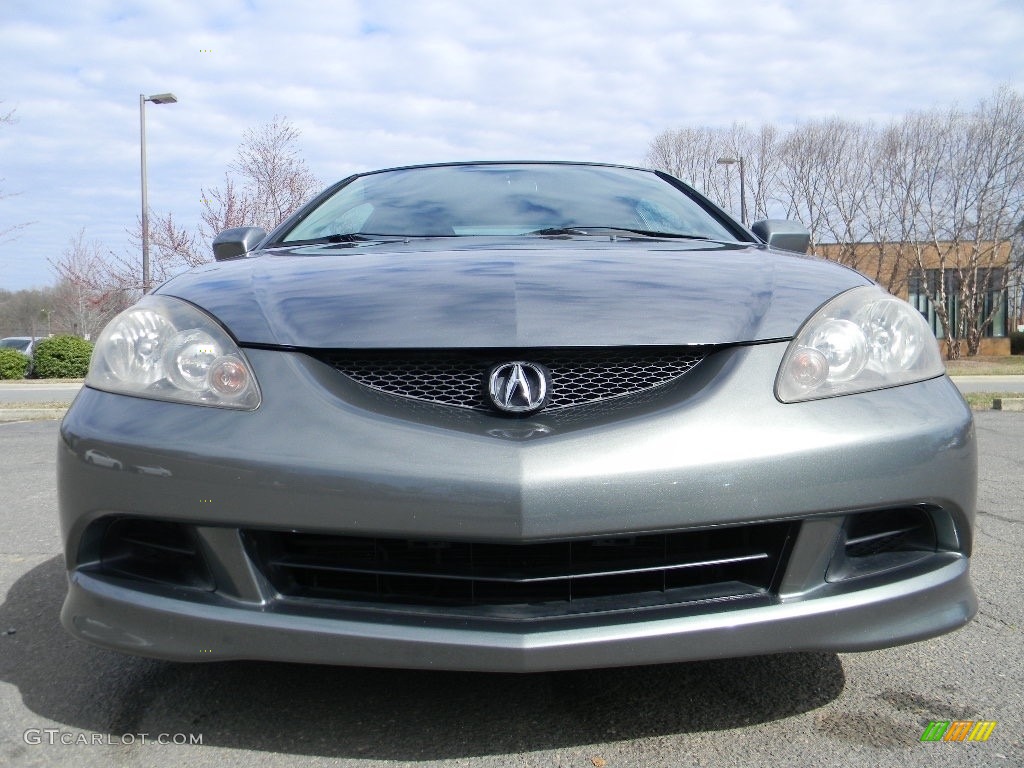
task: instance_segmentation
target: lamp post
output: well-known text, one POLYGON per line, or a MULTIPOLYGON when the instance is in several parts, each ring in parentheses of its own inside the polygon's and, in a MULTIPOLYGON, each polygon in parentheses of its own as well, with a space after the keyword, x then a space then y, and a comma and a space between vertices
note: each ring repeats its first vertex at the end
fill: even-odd
POLYGON ((739 168, 740 184, 740 196, 741 222, 743 226, 747 226, 747 216, 745 194, 745 177, 744 158, 740 155, 738 158, 730 157, 722 157, 717 160, 717 164, 726 165, 738 164, 739 168))
POLYGON ((145 113, 145 103, 164 104, 177 103, 177 98, 171 93, 163 93, 147 97, 141 93, 139 97, 140 119, 141 172, 142 226, 142 253, 143 293, 149 293, 151 280, 150 273, 147 180, 146 152, 145 113))

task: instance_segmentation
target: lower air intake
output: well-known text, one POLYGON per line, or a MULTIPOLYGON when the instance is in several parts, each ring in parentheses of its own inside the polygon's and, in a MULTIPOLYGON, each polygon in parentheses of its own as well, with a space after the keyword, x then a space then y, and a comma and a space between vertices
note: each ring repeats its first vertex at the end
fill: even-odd
POLYGON ((131 518, 119 518, 110 521, 103 532, 99 550, 98 569, 102 574, 172 586, 180 586, 210 591, 214 589, 214 583, 191 526, 178 523, 131 518))
POLYGON ((282 596, 333 601, 347 605, 505 619, 525 619, 743 598, 771 598, 797 524, 773 523, 679 533, 598 538, 543 543, 513 544, 340 536, 289 532, 247 531, 244 536, 250 553, 259 568, 282 596))
POLYGON ((937 536, 931 510, 923 507, 908 507, 853 514, 847 519, 843 532, 842 548, 837 553, 827 573, 827 580, 833 582, 887 571, 917 563, 938 550, 937 536))

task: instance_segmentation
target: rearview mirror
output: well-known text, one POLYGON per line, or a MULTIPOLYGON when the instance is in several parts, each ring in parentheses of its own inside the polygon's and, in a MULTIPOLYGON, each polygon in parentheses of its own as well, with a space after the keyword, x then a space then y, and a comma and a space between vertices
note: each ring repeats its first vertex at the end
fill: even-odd
POLYGON ((755 222, 751 226, 751 231, 770 247, 801 253, 806 253, 810 243, 810 234, 800 223, 787 220, 770 219, 755 222))
POLYGON ((215 261, 230 260, 243 257, 249 252, 253 250, 266 238, 267 234, 264 229, 257 227, 238 227, 222 231, 213 241, 212 245, 215 261))

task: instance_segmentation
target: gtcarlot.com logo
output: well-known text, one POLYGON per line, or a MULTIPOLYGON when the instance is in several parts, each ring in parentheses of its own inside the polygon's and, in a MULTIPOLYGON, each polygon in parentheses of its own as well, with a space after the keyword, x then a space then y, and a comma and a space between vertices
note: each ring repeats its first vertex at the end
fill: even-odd
POLYGON ((920 738, 920 742, 960 742, 967 741, 972 742, 987 741, 997 724, 997 721, 930 721, 920 738))
POLYGON ((57 729, 28 729, 23 734, 24 743, 31 745, 96 746, 113 745, 127 745, 157 743, 163 745, 203 745, 203 734, 169 733, 141 733, 111 734, 64 731, 57 729))

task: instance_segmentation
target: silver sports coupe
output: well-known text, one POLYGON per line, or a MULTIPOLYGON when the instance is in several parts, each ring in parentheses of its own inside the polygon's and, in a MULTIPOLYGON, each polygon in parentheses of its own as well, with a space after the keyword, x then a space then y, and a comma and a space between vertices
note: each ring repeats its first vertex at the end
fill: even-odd
POLYGON ((369 666, 522 672, 646 664, 795 651, 861 651, 916 641, 960 628, 977 610, 968 571, 976 491, 976 444, 970 411, 945 372, 935 338, 921 313, 851 269, 805 255, 808 234, 797 224, 769 219, 745 228, 688 186, 661 172, 595 163, 477 162, 399 168, 355 175, 335 184, 269 234, 257 228, 228 229, 212 243, 216 261, 171 279, 109 323, 97 342, 86 383, 61 425, 58 462, 60 511, 69 584, 61 621, 73 635, 106 648, 177 661, 256 659, 369 666))

